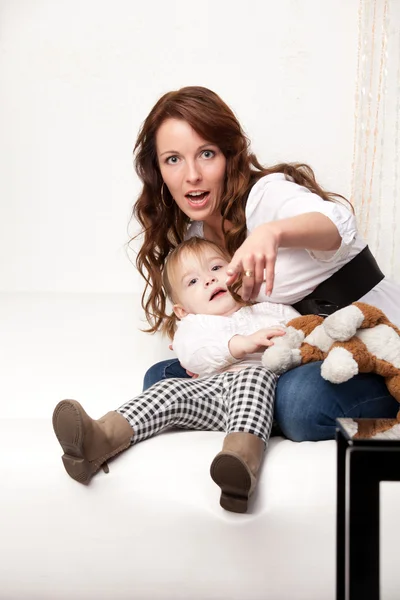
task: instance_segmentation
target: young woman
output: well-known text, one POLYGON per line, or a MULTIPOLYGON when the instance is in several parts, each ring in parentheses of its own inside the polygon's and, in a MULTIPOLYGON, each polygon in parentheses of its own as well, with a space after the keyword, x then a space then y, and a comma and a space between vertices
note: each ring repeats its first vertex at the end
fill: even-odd
MULTIPOLYGON (((146 281, 142 303, 152 332, 161 331, 171 333, 171 322, 166 313, 166 300, 161 281, 161 269, 170 251, 184 239, 196 235, 222 244, 233 257, 228 270, 228 283, 233 284, 242 275, 241 296, 246 300, 279 302, 293 306, 302 313, 328 314, 358 299, 381 308, 392 322, 400 326, 399 286, 385 278, 358 232, 351 206, 340 196, 324 191, 317 182, 310 167, 298 164, 281 164, 265 169, 250 151, 248 142, 234 113, 215 93, 203 87, 186 87, 166 94, 156 103, 145 120, 135 146, 136 170, 143 183, 143 189, 134 207, 134 214, 143 228, 143 242, 137 257, 137 266, 146 281)), ((346 383, 334 387, 321 378, 319 362, 291 370, 279 379, 276 394, 275 417, 284 435, 296 441, 334 438, 336 417, 395 417, 397 404, 387 391, 382 379, 373 375, 359 375, 346 383)), ((164 377, 189 376, 175 359, 154 365, 145 376, 145 388, 164 377)))

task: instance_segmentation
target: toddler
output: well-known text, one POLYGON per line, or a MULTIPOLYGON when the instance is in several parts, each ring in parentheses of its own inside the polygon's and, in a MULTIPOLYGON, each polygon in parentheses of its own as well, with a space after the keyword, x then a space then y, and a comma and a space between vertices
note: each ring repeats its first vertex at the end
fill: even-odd
POLYGON ((247 306, 233 298, 226 286, 226 269, 231 259, 227 252, 212 242, 199 238, 191 238, 174 249, 167 259, 163 274, 163 286, 173 306, 169 329, 174 332, 173 347, 182 365, 200 377, 191 379, 166 379, 157 383, 132 400, 97 420, 92 420, 76 400, 63 400, 56 407, 53 414, 53 427, 64 453, 62 459, 67 473, 77 481, 86 484, 107 460, 129 447, 170 427, 189 429, 226 431, 223 447, 211 463, 211 477, 221 489, 220 504, 224 509, 235 512, 246 512, 249 498, 255 488, 266 444, 271 432, 276 375, 261 366, 260 358, 264 349, 272 344, 271 337, 284 334, 284 324, 299 314, 291 307, 268 302, 247 306))

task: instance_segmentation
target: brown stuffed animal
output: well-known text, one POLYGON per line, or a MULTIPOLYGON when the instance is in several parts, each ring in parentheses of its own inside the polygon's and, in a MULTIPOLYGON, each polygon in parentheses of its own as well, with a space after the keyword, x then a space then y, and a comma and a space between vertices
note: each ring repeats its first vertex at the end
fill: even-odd
MULTIPOLYGON (((321 376, 332 383, 343 383, 358 373, 367 373, 372 372, 382 376, 391 395, 400 403, 400 330, 390 322, 380 309, 364 303, 356 302, 332 314, 325 319, 316 315, 301 316, 291 320, 287 325, 286 335, 274 339, 274 345, 266 349, 263 355, 262 362, 265 367, 279 374, 298 365, 322 360, 321 376)), ((400 422, 400 411, 397 417, 400 422)))

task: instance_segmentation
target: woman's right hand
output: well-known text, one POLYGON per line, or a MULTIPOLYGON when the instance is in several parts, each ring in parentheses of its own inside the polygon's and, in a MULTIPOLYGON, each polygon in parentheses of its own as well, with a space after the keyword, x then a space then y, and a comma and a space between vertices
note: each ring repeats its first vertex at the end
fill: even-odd
POLYGON ((258 295, 264 280, 266 294, 271 295, 274 281, 275 266, 279 244, 279 236, 277 227, 275 222, 270 222, 259 226, 252 232, 234 254, 230 263, 227 269, 228 278, 226 282, 229 287, 243 274, 242 285, 240 294, 244 301, 255 299, 258 295))
POLYGON ((244 300, 255 299, 258 295, 264 280, 264 270, 265 272, 265 290, 267 297, 272 293, 278 249, 282 247, 287 248, 300 248, 317 251, 332 252, 337 250, 341 244, 341 236, 335 223, 327 216, 319 212, 307 212, 299 215, 265 223, 255 228, 235 253, 227 269, 227 286, 232 285, 243 272, 243 284, 240 294, 244 300))

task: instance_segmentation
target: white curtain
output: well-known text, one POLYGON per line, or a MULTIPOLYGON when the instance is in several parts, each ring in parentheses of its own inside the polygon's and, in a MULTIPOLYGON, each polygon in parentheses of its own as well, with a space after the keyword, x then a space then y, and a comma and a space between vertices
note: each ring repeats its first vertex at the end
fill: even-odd
POLYGON ((400 82, 400 0, 359 0, 359 31, 357 79, 356 88, 353 173, 351 198, 358 220, 360 231, 364 236, 384 273, 400 283, 400 82))

